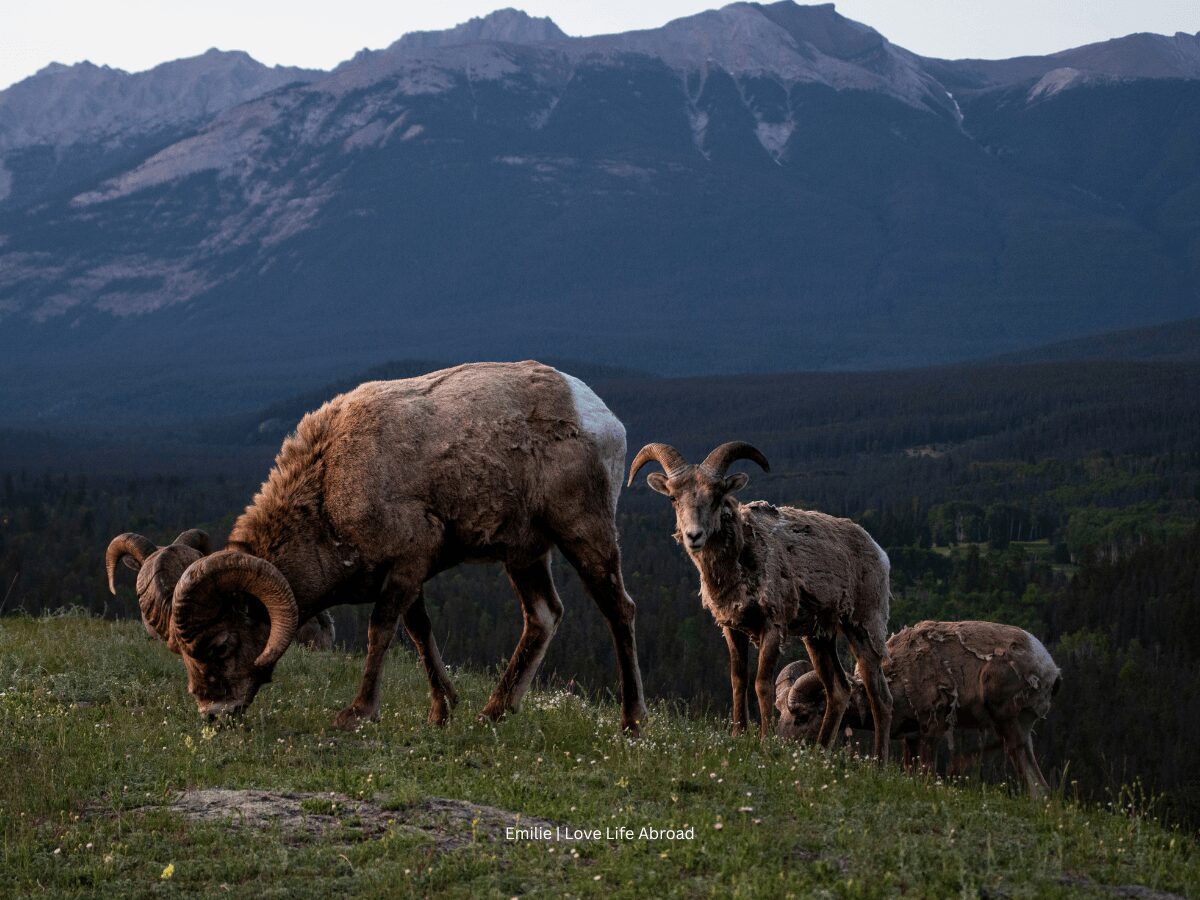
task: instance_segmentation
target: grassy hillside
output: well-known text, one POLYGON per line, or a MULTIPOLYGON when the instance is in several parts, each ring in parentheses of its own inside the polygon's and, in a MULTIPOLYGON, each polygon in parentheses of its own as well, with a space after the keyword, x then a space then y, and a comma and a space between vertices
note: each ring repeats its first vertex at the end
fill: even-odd
POLYGON ((290 651, 240 727, 204 728, 184 690, 183 669, 162 645, 147 641, 136 623, 67 617, 5 619, 0 635, 0 895, 143 895, 184 892, 326 897, 336 891, 372 895, 780 896, 825 893, 836 896, 1113 895, 1110 886, 1140 885, 1181 894, 1200 893, 1200 853, 1193 837, 1159 828, 1132 809, 1108 811, 1055 798, 1036 804, 1001 788, 913 779, 838 754, 726 735, 719 721, 686 718, 659 704, 643 740, 618 737, 614 706, 589 704, 565 691, 534 692, 522 713, 493 728, 473 721, 491 678, 458 672, 464 706, 445 731, 424 725, 424 680, 403 650, 393 659, 385 682, 384 719, 351 736, 329 731, 331 715, 350 697, 362 663, 358 655, 290 651), (675 841, 607 840, 509 841, 503 831, 516 812, 528 826, 589 828, 694 827, 694 839, 675 841), (246 808, 241 825, 211 811, 231 797, 209 789, 252 791, 235 797, 246 808))
MULTIPOLYGON (((798 374, 655 380, 563 364, 588 379, 628 426, 630 454, 648 440, 669 440, 694 460, 727 438, 749 439, 769 456, 772 472, 754 471, 743 497, 798 504, 857 519, 885 547, 892 559, 892 629, 927 618, 981 618, 1019 625, 1042 637, 1065 672, 1064 690, 1078 701, 1059 704, 1037 738, 1044 770, 1054 780, 1067 768, 1085 796, 1105 802, 1120 785, 1137 779, 1165 800, 1155 811, 1200 829, 1200 791, 1187 750, 1200 740, 1200 655, 1177 634, 1193 634, 1160 611, 1197 609, 1194 576, 1200 561, 1200 364, 1091 361, 1059 364, 991 365, 889 373, 798 374), (1076 572, 1096 587, 1094 603, 1067 591, 1076 572), (1139 552, 1147 555, 1133 570, 1107 569, 1139 552)), ((302 414, 345 383, 211 426, 208 445, 186 435, 131 435, 128 443, 63 436, 49 441, 0 430, 0 612, 35 614, 73 604, 110 617, 138 615, 131 574, 122 570, 115 599, 107 593, 102 558, 106 542, 131 529, 162 543, 194 525, 208 529, 218 546, 266 473, 282 436, 302 414)), ((695 569, 672 538, 672 507, 640 480, 620 500, 623 570, 638 608, 639 653, 648 695, 685 701, 693 712, 724 711, 728 692, 723 639, 697 598, 695 569)), ((444 573, 428 584, 427 597, 442 653, 454 664, 484 670, 507 658, 517 641, 521 616, 499 566, 463 566, 444 573)), ((558 559, 554 574, 567 611, 544 668, 592 693, 611 688, 613 667, 607 625, 569 566, 558 559)), ((370 604, 335 608, 339 636, 353 647, 364 647, 370 604)), ((423 364, 400 361, 364 377, 409 375, 423 364)))

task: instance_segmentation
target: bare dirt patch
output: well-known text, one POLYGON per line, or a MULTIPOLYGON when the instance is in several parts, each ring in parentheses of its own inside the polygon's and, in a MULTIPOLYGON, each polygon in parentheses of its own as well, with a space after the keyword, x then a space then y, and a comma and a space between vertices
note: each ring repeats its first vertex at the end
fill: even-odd
POLYGON ((168 808, 193 821, 221 821, 237 827, 258 828, 277 828, 296 836, 318 837, 334 831, 358 835, 361 840, 376 837, 392 830, 419 834, 431 840, 441 849, 449 849, 478 840, 503 840, 506 827, 553 827, 554 823, 515 812, 455 799, 432 798, 397 809, 384 809, 372 801, 358 800, 336 793, 285 793, 254 790, 235 790, 218 788, 180 792, 168 808))

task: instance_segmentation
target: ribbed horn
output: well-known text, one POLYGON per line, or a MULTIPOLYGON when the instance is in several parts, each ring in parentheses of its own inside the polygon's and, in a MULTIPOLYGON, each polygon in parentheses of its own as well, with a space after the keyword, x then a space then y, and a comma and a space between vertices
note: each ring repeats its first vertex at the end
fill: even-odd
POLYGON ((144 624, 151 635, 168 642, 168 646, 177 653, 179 648, 169 640, 173 592, 183 574, 189 566, 204 555, 193 546, 177 542, 159 550, 155 555, 148 559, 138 575, 138 600, 144 624))
POLYGON ((190 529, 181 533, 172 543, 190 547, 198 551, 203 555, 208 555, 211 551, 211 544, 209 536, 206 532, 200 529, 190 529))
POLYGON ((807 657, 791 662, 778 673, 776 681, 776 693, 788 691, 794 683, 807 672, 813 669, 807 657))
POLYGON ((815 706, 824 700, 825 692, 816 672, 807 672, 796 680, 788 691, 786 705, 790 710, 798 711, 806 705, 815 706))
POLYGON ((105 561, 109 592, 115 595, 116 591, 115 580, 116 567, 126 556, 136 561, 138 569, 145 562, 146 558, 158 549, 154 543, 140 534, 132 533, 124 533, 113 539, 106 550, 105 561))
POLYGON ((271 628, 267 643, 255 662, 256 667, 267 667, 276 662, 293 640, 299 625, 299 611, 291 587, 277 568, 267 561, 239 551, 225 550, 201 558, 188 567, 175 588, 172 615, 172 635, 184 646, 193 645, 228 609, 220 600, 220 594, 241 592, 255 597, 264 605, 270 618, 271 628))
POLYGON ((649 462, 659 462, 669 478, 688 466, 687 462, 676 449, 666 443, 651 443, 644 446, 637 454, 632 462, 627 486, 632 486, 634 478, 640 469, 649 462))
POLYGON ((741 459, 747 459, 756 463, 765 471, 770 471, 770 466, 764 455, 757 449, 748 443, 741 441, 732 441, 723 444, 714 449, 700 465, 718 477, 724 477, 729 466, 734 462, 741 459))

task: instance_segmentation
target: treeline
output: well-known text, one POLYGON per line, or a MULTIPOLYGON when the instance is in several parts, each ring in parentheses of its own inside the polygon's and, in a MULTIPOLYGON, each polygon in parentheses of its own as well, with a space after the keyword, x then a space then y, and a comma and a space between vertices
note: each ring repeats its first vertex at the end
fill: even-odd
POLYGON ((25 469, 0 474, 0 612, 24 611, 32 614, 75 605, 106 616, 136 615, 138 609, 132 590, 123 591, 116 597, 109 596, 103 572, 103 552, 111 538, 125 531, 137 531, 165 543, 189 526, 183 522, 203 523, 216 535, 225 533, 248 498, 245 484, 219 475, 201 478, 170 476, 91 477, 81 474, 45 471, 36 475, 25 469))
POLYGON ((1147 795, 1159 797, 1156 810, 1170 819, 1200 827, 1200 775, 1192 751, 1200 737, 1200 529, 1199 525, 1188 534, 1142 547, 1124 560, 1085 567, 1064 588, 1054 593, 1045 608, 1046 634, 1065 677, 1053 714, 1038 739, 1051 759, 1070 762, 1068 777, 1095 795, 1095 785, 1114 786, 1139 781, 1147 795))

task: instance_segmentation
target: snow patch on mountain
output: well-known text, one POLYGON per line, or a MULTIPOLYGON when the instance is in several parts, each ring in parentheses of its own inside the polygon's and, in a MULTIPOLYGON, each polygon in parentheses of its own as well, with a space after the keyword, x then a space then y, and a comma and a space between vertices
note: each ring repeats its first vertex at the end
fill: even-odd
POLYGON ((690 103, 686 110, 694 144, 703 155, 708 159, 708 153, 705 146, 705 140, 709 122, 709 114, 705 111, 697 108, 690 103))
POLYGON ((957 123, 961 126, 964 119, 964 114, 957 100, 950 91, 946 91, 946 96, 950 101, 952 103, 954 116, 957 123))
POLYGON ((759 119, 756 128, 756 135, 760 143, 776 162, 780 161, 787 143, 795 129, 795 121, 790 117, 783 122, 770 122, 759 119))
POLYGON ((1028 101, 1032 102, 1050 97, 1077 84, 1086 78, 1085 73, 1071 67, 1062 67, 1046 73, 1031 89, 1028 94, 1028 101))

